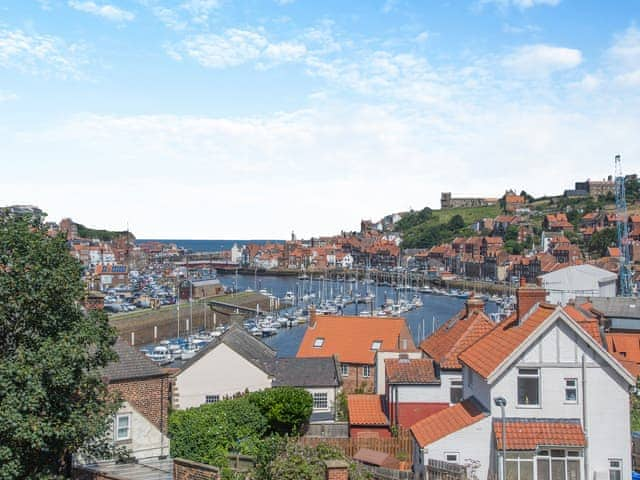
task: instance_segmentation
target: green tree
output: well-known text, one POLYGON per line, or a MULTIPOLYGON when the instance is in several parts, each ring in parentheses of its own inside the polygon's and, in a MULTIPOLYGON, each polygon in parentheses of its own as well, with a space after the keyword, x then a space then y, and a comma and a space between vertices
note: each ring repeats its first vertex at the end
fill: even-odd
POLYGON ((517 226, 515 225, 509 225, 505 233, 504 240, 505 242, 510 241, 517 241, 519 231, 517 226))
POLYGON ((309 392, 302 388, 290 387, 279 387, 252 393, 249 396, 249 401, 257 406, 268 422, 270 433, 285 435, 297 435, 308 422, 312 412, 313 404, 313 398, 309 392))
POLYGON ((80 263, 70 257, 63 236, 49 237, 41 224, 26 217, 17 218, 1 217, 0 222, 0 478, 58 478, 69 473, 72 455, 85 450, 96 450, 106 445, 95 440, 105 437, 118 406, 116 399, 110 396, 100 374, 100 369, 117 358, 112 346, 116 337, 105 315, 94 312, 86 316, 79 305, 83 292, 80 263))
POLYGON ((449 230, 455 232, 461 229, 465 226, 463 217, 460 214, 456 214, 449 220, 448 225, 449 230))
POLYGON ((608 247, 617 245, 617 231, 613 228, 606 228, 596 232, 592 235, 588 245, 588 250, 593 254, 603 256, 607 254, 608 247))

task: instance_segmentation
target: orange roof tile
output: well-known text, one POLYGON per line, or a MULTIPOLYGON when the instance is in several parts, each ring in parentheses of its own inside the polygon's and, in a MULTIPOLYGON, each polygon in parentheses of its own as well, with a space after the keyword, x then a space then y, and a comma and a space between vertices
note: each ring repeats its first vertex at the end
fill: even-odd
POLYGON ((428 383, 440 383, 436 376, 432 359, 423 358, 419 359, 385 359, 385 371, 389 383, 400 383, 404 384, 411 383, 419 384, 428 383))
POLYGON ((545 304, 540 304, 519 326, 516 313, 497 325, 485 335, 459 355, 459 359, 479 374, 486 378, 542 323, 555 311, 555 307, 545 304))
POLYGON ((585 330, 598 344, 602 345, 602 338, 600 334, 599 324, 596 318, 589 317, 582 312, 573 305, 567 305, 562 309, 585 330))
POLYGON ((471 425, 486 417, 486 414, 474 399, 470 398, 463 401, 455 405, 440 411, 418 422, 411 427, 411 431, 420 447, 424 447, 444 437, 471 425))
POLYGON ((605 333, 607 349, 611 354, 616 354, 616 358, 620 358, 637 363, 640 363, 640 334, 634 333, 605 333))
POLYGON ((297 357, 324 357, 337 355, 339 362, 359 364, 374 364, 376 350, 372 349, 374 341, 381 341, 379 351, 417 351, 412 336, 404 318, 387 318, 344 316, 316 316, 315 327, 310 324, 305 333, 297 353, 297 357), (317 347, 313 346, 319 338, 324 339, 321 345, 317 347), (406 349, 402 350, 402 340, 406 340, 406 349))
POLYGON ((382 408, 382 396, 370 394, 354 394, 348 395, 347 399, 349 418, 350 425, 388 425, 388 420, 382 408))
MULTIPOLYGON (((533 418, 529 419, 510 418, 506 420, 506 450, 533 450, 540 446, 557 446, 582 447, 586 445, 584 433, 578 419, 541 419, 533 418)), ((498 450, 503 449, 502 428, 502 419, 495 419, 493 425, 498 450)))
POLYGON ((475 311, 468 317, 464 316, 466 310, 463 310, 443 324, 430 336, 420 344, 420 348, 430 357, 440 364, 440 368, 447 369, 462 369, 462 366, 458 359, 459 354, 494 327, 494 323, 483 313, 475 311))

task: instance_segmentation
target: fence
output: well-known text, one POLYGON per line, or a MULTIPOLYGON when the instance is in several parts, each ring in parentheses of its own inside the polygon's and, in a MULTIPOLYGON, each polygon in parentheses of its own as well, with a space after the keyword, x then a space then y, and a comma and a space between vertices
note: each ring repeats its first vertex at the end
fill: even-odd
POLYGON ((397 437, 385 438, 380 438, 376 437, 370 438, 361 438, 357 437, 345 438, 317 437, 312 437, 306 436, 299 439, 302 444, 314 447, 319 444, 324 443, 337 447, 347 456, 352 457, 362 448, 368 448, 374 450, 383 452, 395 457, 400 460, 411 460, 413 456, 413 441, 410 433, 406 430, 401 430, 397 437))
POLYGON ((349 435, 349 426, 347 422, 336 423, 330 424, 313 424, 309 425, 306 434, 305 432, 305 437, 332 438, 347 438, 349 435))
POLYGON ((467 478, 466 469, 463 465, 433 459, 429 459, 427 467, 428 475, 429 480, 464 480, 467 478))
POLYGON ((387 468, 361 464, 360 466, 372 474, 372 477, 377 480, 412 480, 414 477, 413 471, 391 469, 387 468))

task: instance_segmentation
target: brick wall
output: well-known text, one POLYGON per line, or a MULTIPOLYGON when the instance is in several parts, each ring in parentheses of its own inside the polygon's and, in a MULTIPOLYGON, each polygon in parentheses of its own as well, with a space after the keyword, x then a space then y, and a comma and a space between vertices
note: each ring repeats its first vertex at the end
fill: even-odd
POLYGON ((365 365, 359 364, 348 364, 349 369, 348 376, 342 376, 343 386, 343 390, 347 393, 355 393, 358 389, 362 389, 363 393, 374 393, 376 369, 375 365, 369 365, 369 377, 363 377, 365 365))
POLYGON ((164 433, 167 433, 167 424, 169 405, 169 378, 165 376, 161 377, 115 382, 109 384, 109 390, 119 392, 123 399, 127 401, 137 410, 164 433))
POLYGON ((213 466, 203 464, 183 459, 174 459, 173 480, 218 480, 220 477, 218 468, 213 466))
POLYGON ((329 460, 325 462, 326 474, 325 476, 326 480, 348 480, 349 476, 348 471, 348 466, 347 462, 340 460, 329 460))

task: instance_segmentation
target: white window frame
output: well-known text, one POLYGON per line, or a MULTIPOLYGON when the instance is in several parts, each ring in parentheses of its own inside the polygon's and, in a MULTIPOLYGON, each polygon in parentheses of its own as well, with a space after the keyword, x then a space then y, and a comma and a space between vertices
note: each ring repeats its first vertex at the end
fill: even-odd
POLYGON ((459 463, 460 459, 460 453, 458 452, 447 451, 445 452, 444 453, 444 460, 445 462, 454 463, 459 463), (454 456, 456 460, 449 460, 448 457, 450 456, 454 456))
POLYGON ((380 350, 381 347, 383 342, 382 340, 375 340, 372 342, 371 349, 372 350, 376 350, 374 351, 380 350))
POLYGON ((114 437, 116 442, 129 440, 131 439, 132 421, 132 413, 125 413, 123 414, 116 414, 114 426, 114 437), (119 433, 120 431, 120 419, 125 418, 127 419, 127 424, 126 429, 127 433, 126 437, 120 437, 119 433))
POLYGON ((520 367, 517 369, 516 388, 516 396, 517 408, 527 408, 538 409, 542 407, 542 383, 541 372, 539 368, 525 367, 520 367), (538 404, 521 404, 519 396, 519 382, 520 378, 537 378, 538 398, 538 404), (525 373, 521 373, 522 370, 535 370, 536 374, 525 373))
POLYGON ((370 365, 364 365, 363 368, 362 374, 363 378, 370 378, 371 374, 371 369, 370 365))
POLYGON ((549 467, 548 478, 553 480, 552 472, 553 468, 553 461, 564 461, 564 476, 565 480, 569 478, 568 473, 568 461, 578 461, 578 480, 583 480, 583 465, 584 453, 582 449, 572 448, 539 447, 534 458, 534 479, 539 477, 538 472, 538 460, 543 459, 548 461, 548 469, 549 467), (561 457, 552 455, 553 452, 557 452, 562 451, 564 455, 561 457))
POLYGON ((460 401, 456 403, 458 403, 463 400, 464 385, 463 380, 460 378, 455 378, 450 380, 449 389, 449 402, 452 406, 454 404, 451 400, 452 394, 452 390, 457 389, 461 390, 460 391, 460 401))
POLYGON ((609 458, 608 461, 609 466, 608 470, 609 474, 609 480, 613 480, 612 477, 612 473, 615 472, 619 472, 619 476, 620 480, 622 480, 622 474, 623 462, 621 458, 609 458), (618 464, 616 467, 612 465, 614 462, 618 464))
POLYGON ((314 392, 312 393, 313 399, 313 411, 328 411, 329 409, 328 393, 326 392, 314 392), (324 407, 320 406, 316 406, 317 398, 319 397, 323 397, 325 406, 324 407))
POLYGON ((569 404, 579 404, 579 398, 578 379, 574 377, 572 378, 564 378, 564 403, 569 404), (572 390, 576 391, 575 392, 575 400, 569 400, 567 393, 572 390), (574 386, 569 386, 568 383, 570 381, 576 382, 574 386))
POLYGON ((218 394, 208 394, 210 395, 205 395, 205 403, 208 404, 216 403, 220 401, 220 395, 218 394))
MULTIPOLYGON (((523 464, 529 464, 531 468, 532 476, 533 479, 536 479, 536 459, 535 452, 525 451, 510 451, 507 453, 506 464, 517 464, 517 480, 521 480, 523 464), (526 456, 529 455, 529 458, 526 456)), ((502 457, 502 451, 499 456, 502 457)))
POLYGON ((349 375, 349 365, 347 364, 341 363, 341 373, 342 377, 348 377, 349 375))
POLYGON ((316 348, 320 348, 324 345, 324 341, 325 341, 324 337, 317 337, 314 341, 313 347, 316 348))

